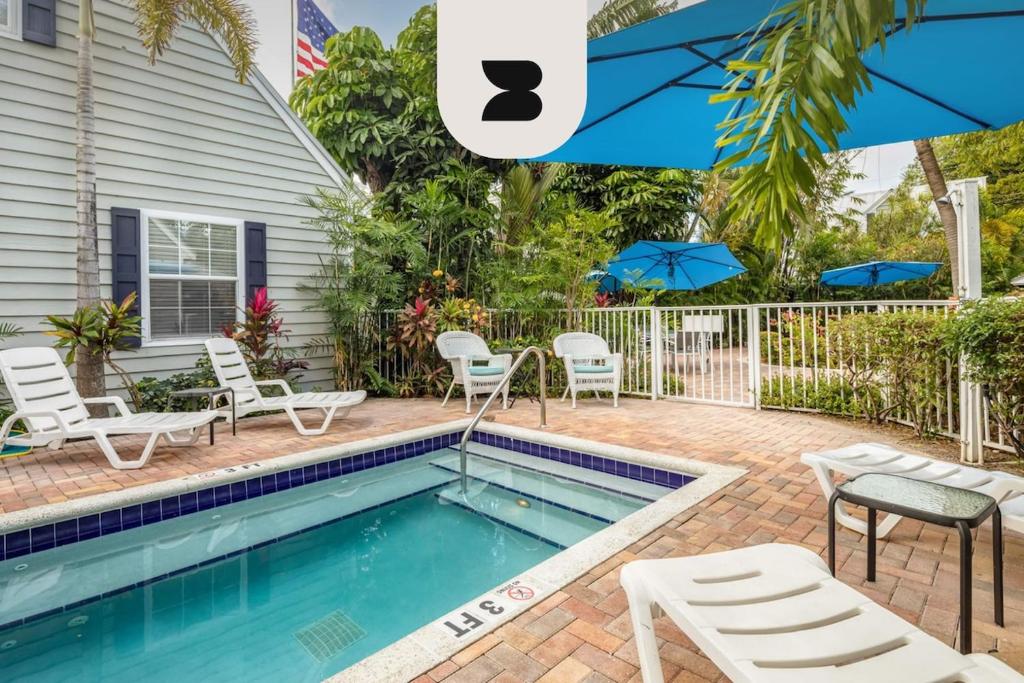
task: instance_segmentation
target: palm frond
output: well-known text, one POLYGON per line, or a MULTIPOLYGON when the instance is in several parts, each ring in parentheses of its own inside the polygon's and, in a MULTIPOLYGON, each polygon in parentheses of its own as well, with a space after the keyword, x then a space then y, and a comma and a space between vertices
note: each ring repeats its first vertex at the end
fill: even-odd
POLYGON ((0 340, 8 339, 14 337, 20 336, 25 333, 22 328, 12 323, 4 322, 0 322, 0 340))
POLYGON ((587 26, 588 38, 593 39, 636 24, 664 15, 677 9, 677 0, 666 2, 662 0, 607 0, 603 6, 588 20, 587 26))

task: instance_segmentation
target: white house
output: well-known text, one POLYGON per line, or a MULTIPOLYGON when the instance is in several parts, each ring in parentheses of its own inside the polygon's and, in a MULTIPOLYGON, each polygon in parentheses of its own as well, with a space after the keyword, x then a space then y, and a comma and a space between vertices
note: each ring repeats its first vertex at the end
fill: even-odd
MULTIPOLYGON (((306 223, 312 212, 296 201, 317 187, 344 188, 346 177, 260 73, 256 73, 244 84, 238 84, 228 57, 211 35, 186 26, 156 66, 150 66, 132 23, 132 12, 119 0, 96 0, 97 35, 95 49, 97 189, 103 296, 117 298, 138 290, 145 331, 138 352, 125 355, 124 366, 137 377, 191 370, 201 350, 199 342, 239 315, 247 293, 264 284, 279 302, 292 345, 299 346, 324 332, 323 313, 308 310, 311 300, 298 288, 318 266, 323 237, 306 223)), ((36 345, 53 341, 40 335, 43 315, 73 313, 76 293, 75 118, 77 3, 64 0, 0 0, 0 320, 22 325, 30 334, 8 343, 36 345)), ((307 385, 328 385, 331 376, 329 359, 315 358, 302 380, 307 385)))
MULTIPOLYGON (((836 204, 836 211, 847 215, 855 220, 860 227, 861 231, 866 231, 870 218, 875 215, 883 213, 889 210, 889 203, 897 188, 892 189, 851 192, 839 198, 836 204)), ((966 182, 977 182, 981 190, 987 186, 987 177, 978 177, 947 181, 947 187, 951 192, 962 188, 966 182)), ((931 199, 931 190, 925 183, 911 188, 911 196, 918 199, 923 198, 931 199)), ((930 208, 937 218, 939 213, 932 202, 930 208)))

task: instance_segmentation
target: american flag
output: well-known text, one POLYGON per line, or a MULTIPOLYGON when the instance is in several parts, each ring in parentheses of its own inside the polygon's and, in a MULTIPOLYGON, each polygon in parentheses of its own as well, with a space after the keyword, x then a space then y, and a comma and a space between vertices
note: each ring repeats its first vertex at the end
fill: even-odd
POLYGON ((324 57, 324 50, 325 40, 339 31, 312 0, 297 0, 296 67, 296 75, 300 78, 311 74, 318 70, 326 67, 328 63, 324 57))

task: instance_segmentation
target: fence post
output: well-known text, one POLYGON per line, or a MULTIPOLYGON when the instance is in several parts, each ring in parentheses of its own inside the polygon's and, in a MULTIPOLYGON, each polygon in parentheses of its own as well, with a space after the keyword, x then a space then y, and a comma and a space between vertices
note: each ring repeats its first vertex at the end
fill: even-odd
MULTIPOLYGON (((961 300, 981 299, 982 295, 980 247, 980 209, 978 185, 977 181, 965 181, 959 189, 953 191, 950 196, 957 211, 958 225, 959 279, 961 300)), ((985 418, 980 386, 961 380, 960 384, 961 460, 968 463, 984 464, 984 422, 985 418)), ((963 376, 964 362, 960 359, 961 378, 963 376)))
POLYGON ((654 305, 650 309, 651 323, 649 327, 651 331, 649 337, 649 348, 652 367, 651 377, 652 381, 651 392, 651 396, 652 400, 657 400, 661 392, 662 376, 662 354, 661 321, 659 309, 654 305))
POLYGON ((760 308, 755 305, 747 306, 748 352, 748 366, 749 384, 753 405, 756 410, 761 410, 761 383, 760 334, 760 308))

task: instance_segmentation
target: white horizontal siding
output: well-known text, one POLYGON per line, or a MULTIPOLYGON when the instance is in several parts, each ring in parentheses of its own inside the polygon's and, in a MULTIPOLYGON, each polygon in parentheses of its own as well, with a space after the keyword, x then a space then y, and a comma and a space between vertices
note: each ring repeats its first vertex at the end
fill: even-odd
MULTIPOLYGON (((132 24, 130 9, 113 2, 97 3, 98 34, 95 49, 99 242, 103 296, 110 297, 110 208, 117 207, 175 211, 267 223, 269 289, 280 303, 291 346, 299 347, 325 332, 323 313, 307 310, 311 300, 300 288, 317 267, 324 244, 320 234, 305 224, 312 212, 296 200, 319 186, 334 187, 330 176, 251 83, 238 84, 229 60, 209 36, 186 26, 156 66, 150 66, 132 24)), ((22 325, 29 333, 12 344, 50 344, 41 321, 46 314, 69 315, 74 309, 76 274, 74 167, 74 114, 77 5, 58 1, 57 49, 0 38, 0 292, 0 320, 22 325)), ((202 349, 198 345, 143 348, 120 359, 134 376, 163 376, 192 369, 202 349)), ((331 374, 329 358, 312 358, 302 380, 306 386, 329 386, 331 374)), ((108 388, 117 389, 117 380, 108 377, 108 388)))

